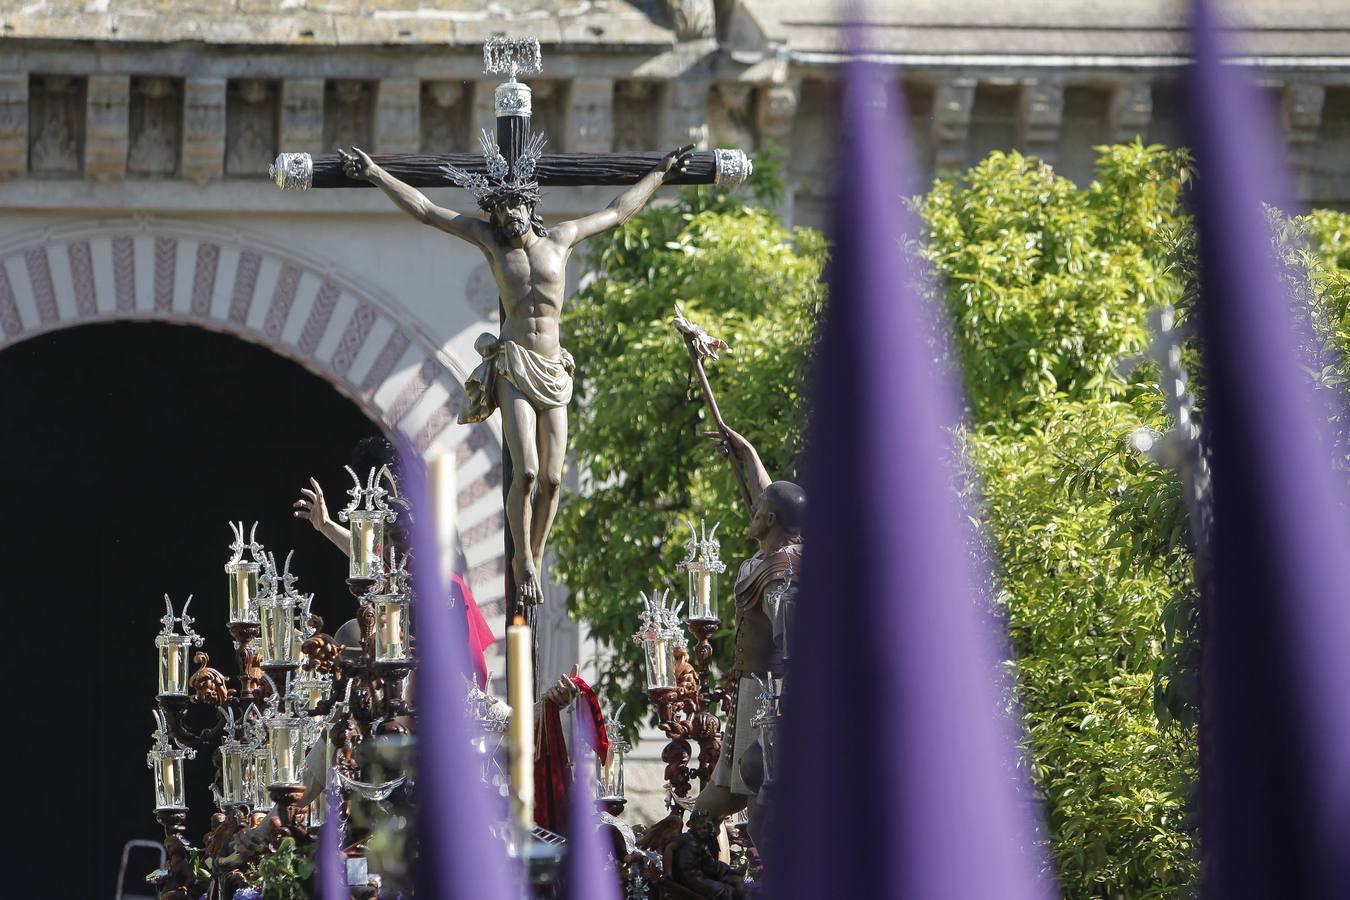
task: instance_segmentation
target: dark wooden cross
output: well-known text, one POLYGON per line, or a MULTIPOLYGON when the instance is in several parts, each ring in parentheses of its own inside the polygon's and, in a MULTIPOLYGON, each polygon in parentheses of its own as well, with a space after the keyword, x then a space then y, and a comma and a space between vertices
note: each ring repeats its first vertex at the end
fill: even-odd
MULTIPOLYGON (((537 73, 542 67, 537 40, 494 38, 484 46, 485 71, 494 74, 509 74, 510 80, 497 87, 495 102, 497 144, 508 165, 513 169, 530 135, 530 99, 528 88, 517 82, 516 75, 537 73)), ((667 150, 629 153, 558 153, 541 155, 536 164, 535 175, 540 186, 626 186, 637 182, 666 156, 667 150)), ((448 165, 470 173, 483 174, 488 166, 482 153, 446 154, 371 154, 373 161, 400 181, 417 188, 460 187, 443 168, 448 165)), ((373 187, 369 181, 346 177, 339 154, 282 153, 269 171, 278 187, 288 190, 373 187)), ((680 171, 670 173, 664 184, 683 185, 741 184, 752 171, 752 163, 744 151, 720 149, 690 153, 680 171)), ((534 628, 536 688, 538 676, 538 637, 535 608, 520 604, 510 559, 515 555, 510 527, 505 528, 507 625, 520 615, 534 628)), ((504 505, 513 476, 509 451, 502 454, 502 485, 504 505)), ((505 320, 505 311, 499 307, 499 320, 505 320)))

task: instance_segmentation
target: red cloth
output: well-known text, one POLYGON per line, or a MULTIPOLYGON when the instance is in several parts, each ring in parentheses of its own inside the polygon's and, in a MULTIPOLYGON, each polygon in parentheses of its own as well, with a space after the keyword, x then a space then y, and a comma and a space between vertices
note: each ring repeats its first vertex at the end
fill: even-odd
MULTIPOLYGON (((535 821, 537 825, 559 834, 565 834, 568 813, 567 797, 570 784, 569 761, 559 708, 551 700, 545 699, 536 735, 535 770, 535 821)), ((580 676, 569 676, 578 691, 577 712, 588 714, 591 724, 587 738, 602 763, 608 759, 608 740, 600 705, 593 689, 580 676)))
POLYGON ((488 673, 485 652, 497 639, 485 619, 466 581, 458 574, 452 572, 452 595, 457 595, 464 605, 466 612, 470 659, 477 673, 479 687, 486 690, 488 681, 488 673))

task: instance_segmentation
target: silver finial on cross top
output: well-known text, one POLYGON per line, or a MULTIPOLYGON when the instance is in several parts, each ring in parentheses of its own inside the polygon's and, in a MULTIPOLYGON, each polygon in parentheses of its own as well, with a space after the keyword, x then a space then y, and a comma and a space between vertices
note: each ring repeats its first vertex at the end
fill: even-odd
POLYGON ((516 81, 519 74, 536 74, 542 71, 542 56, 539 41, 534 38, 509 38, 497 36, 490 39, 483 45, 484 71, 489 74, 508 74, 511 81, 516 81))

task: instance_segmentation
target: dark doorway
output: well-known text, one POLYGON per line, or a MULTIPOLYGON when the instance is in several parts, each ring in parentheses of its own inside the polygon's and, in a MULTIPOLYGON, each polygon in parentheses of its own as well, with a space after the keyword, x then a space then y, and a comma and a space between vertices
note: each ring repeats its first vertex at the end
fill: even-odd
MULTIPOLYGON (((0 472, 4 472, 4 527, 0 529, 0 567, 6 574, 8 724, 3 745, 5 798, 20 836, 7 882, 7 896, 112 898, 120 853, 127 839, 163 837, 154 819, 152 777, 146 766, 156 686, 154 641, 166 591, 178 605, 194 593, 191 612, 214 665, 233 678, 236 668, 225 621, 229 520, 259 521, 258 538, 280 557, 293 548, 300 590, 317 593, 314 608, 333 628, 354 614, 341 553, 290 513, 290 505, 311 473, 324 484, 332 515, 346 502, 343 467, 355 442, 379 429, 319 376, 261 347, 194 327, 130 323, 86 326, 35 338, 0 353, 0 472)), ((205 752, 189 763, 190 840, 199 843, 214 809, 208 787, 215 764, 205 752)))

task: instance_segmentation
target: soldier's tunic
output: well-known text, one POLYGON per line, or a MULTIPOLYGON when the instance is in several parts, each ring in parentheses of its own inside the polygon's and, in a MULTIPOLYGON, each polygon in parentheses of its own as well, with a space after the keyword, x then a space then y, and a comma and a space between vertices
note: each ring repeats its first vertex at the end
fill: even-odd
POLYGON ((751 725, 759 706, 760 685, 753 676, 764 678, 783 675, 782 649, 785 624, 782 604, 795 594, 800 573, 802 545, 798 540, 770 554, 759 552, 741 564, 735 586, 735 655, 733 671, 737 686, 735 700, 724 733, 722 750, 711 781, 739 795, 753 796, 756 792, 744 783, 740 770, 740 760, 749 746, 758 736, 758 729, 751 725))

